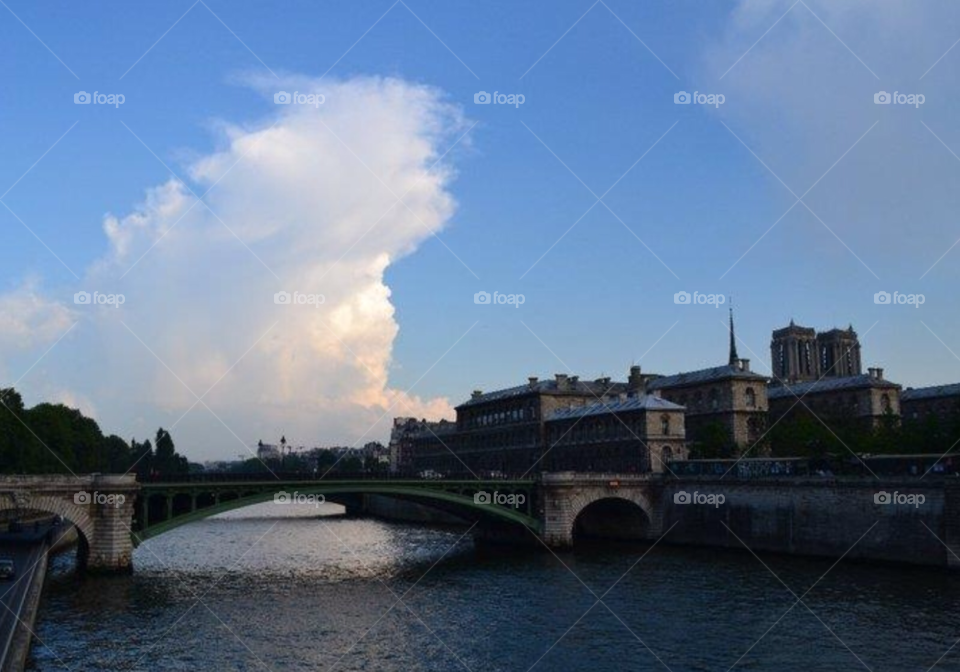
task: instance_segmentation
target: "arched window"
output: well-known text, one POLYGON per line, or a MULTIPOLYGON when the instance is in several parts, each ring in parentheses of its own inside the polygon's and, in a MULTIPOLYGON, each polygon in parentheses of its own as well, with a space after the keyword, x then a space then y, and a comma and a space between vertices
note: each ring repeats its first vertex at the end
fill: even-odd
POLYGON ((747 408, 756 408, 756 395, 754 389, 749 387, 745 389, 746 404, 747 408))
POLYGON ((891 409, 891 404, 889 395, 887 393, 883 393, 881 397, 881 407, 883 412, 889 412, 891 409))
POLYGON ((668 415, 665 414, 661 416, 661 433, 664 435, 670 435, 670 420, 668 415))

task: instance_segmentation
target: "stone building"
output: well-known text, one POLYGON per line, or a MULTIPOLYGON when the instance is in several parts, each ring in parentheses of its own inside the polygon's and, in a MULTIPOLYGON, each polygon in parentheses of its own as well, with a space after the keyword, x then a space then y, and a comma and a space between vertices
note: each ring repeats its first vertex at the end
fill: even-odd
POLYGON ((431 422, 424 419, 418 420, 413 417, 399 417, 394 418, 389 445, 389 452, 390 472, 395 473, 408 473, 414 470, 414 452, 417 445, 423 443, 432 444, 436 449, 450 454, 445 445, 444 436, 449 441, 451 436, 456 427, 455 423, 447 420, 441 420, 437 422, 431 422))
MULTIPOLYGON (((631 367, 628 382, 613 382, 609 376, 585 382, 577 376, 561 374, 545 381, 531 376, 526 384, 487 393, 474 391, 471 398, 456 408, 457 414, 455 429, 440 436, 420 433, 411 437, 415 471, 429 470, 441 473, 486 476, 504 474, 522 474, 530 470, 541 471, 546 467, 539 462, 549 450, 547 424, 557 412, 566 409, 587 407, 596 404, 614 405, 644 394, 644 385, 652 377, 641 373, 640 366, 631 367)), ((568 459, 566 469, 585 465, 586 461, 578 463, 568 459)), ((642 414, 647 410, 638 408, 633 410, 642 414)), ((554 462, 552 468, 559 468, 561 463, 554 462)), ((573 454, 567 451, 563 454, 568 458, 573 454)))
POLYGON ((546 424, 548 448, 542 461, 545 471, 576 471, 624 473, 664 472, 666 463, 676 459, 686 459, 684 408, 656 395, 645 395, 625 396, 618 401, 577 406, 555 410, 546 424))
POLYGON ((796 325, 792 319, 787 327, 773 331, 771 342, 771 368, 775 382, 786 384, 819 380, 823 378, 842 378, 862 375, 861 352, 858 337, 852 326, 845 330, 834 329, 818 334, 814 329, 796 325))
POLYGON ((941 422, 949 422, 960 415, 960 383, 917 388, 908 388, 901 393, 901 416, 906 421, 921 421, 930 416, 937 416, 941 422))
POLYGON ((749 448, 762 437, 766 424, 767 406, 767 378, 750 370, 749 360, 738 358, 731 312, 729 355, 726 365, 654 378, 645 386, 648 393, 660 393, 663 398, 684 407, 687 443, 692 446, 707 439, 715 429, 720 428, 739 449, 749 448))
POLYGON ((883 378, 883 368, 869 368, 867 374, 862 374, 861 347, 857 334, 851 325, 846 329, 834 329, 818 333, 814 329, 796 325, 792 320, 788 326, 773 331, 771 342, 771 361, 774 377, 767 392, 770 408, 769 420, 771 424, 788 415, 814 412, 821 419, 853 419, 867 427, 877 426, 886 415, 900 415, 900 386, 883 378))
POLYGON ((785 416, 812 412, 822 419, 852 419, 865 427, 877 427, 886 416, 900 416, 900 385, 884 379, 882 368, 868 368, 868 374, 843 377, 825 377, 819 380, 771 386, 767 393, 770 406, 770 423, 777 422, 785 416))

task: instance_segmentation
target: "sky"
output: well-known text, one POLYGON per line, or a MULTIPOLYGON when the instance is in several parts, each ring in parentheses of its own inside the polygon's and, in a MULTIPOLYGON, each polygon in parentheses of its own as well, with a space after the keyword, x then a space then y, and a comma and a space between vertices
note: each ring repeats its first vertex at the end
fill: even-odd
POLYGON ((28 404, 62 401, 96 418, 104 432, 143 439, 163 425, 193 461, 248 456, 259 440, 309 446, 386 441, 392 416, 445 417, 475 389, 491 390, 558 373, 625 379, 630 364, 663 375, 721 364, 727 357, 726 309, 734 307, 739 351, 759 373, 769 372, 769 332, 791 321, 820 330, 853 325, 861 337, 864 362, 905 387, 960 381, 960 320, 955 297, 960 265, 960 114, 960 9, 953 3, 886 0, 751 0, 634 3, 617 0, 500 1, 248 2, 40 4, 9 0, 0 9, 0 144, 0 386, 16 386, 28 404))

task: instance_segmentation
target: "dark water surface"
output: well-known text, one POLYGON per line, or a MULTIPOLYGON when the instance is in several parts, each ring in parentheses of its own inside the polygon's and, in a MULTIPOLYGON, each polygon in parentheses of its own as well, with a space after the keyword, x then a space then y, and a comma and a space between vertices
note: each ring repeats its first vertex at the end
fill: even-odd
POLYGON ((770 571, 751 554, 657 546, 638 562, 648 547, 596 548, 554 556, 548 553, 478 554, 462 533, 338 517, 317 518, 316 508, 264 504, 180 528, 142 545, 136 553, 133 576, 79 579, 72 574, 72 557, 55 560, 40 612, 29 670, 249 670, 518 671, 729 670, 813 671, 864 670, 960 670, 960 645, 947 652, 960 636, 960 577, 942 571, 849 564, 762 555, 770 571), (784 583, 799 597, 814 586, 799 605, 784 583))

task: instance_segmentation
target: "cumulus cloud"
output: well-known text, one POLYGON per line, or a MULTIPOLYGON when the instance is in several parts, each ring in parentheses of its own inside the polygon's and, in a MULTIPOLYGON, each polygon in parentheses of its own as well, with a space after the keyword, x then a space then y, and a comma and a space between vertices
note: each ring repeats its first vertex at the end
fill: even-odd
POLYGON ((47 344, 62 337, 76 320, 75 312, 59 301, 45 297, 35 282, 28 282, 13 291, 0 295, 0 345, 6 349, 29 349, 38 345, 47 344))
MULTIPOLYGON (((917 3, 906 0, 846 0, 842 2, 810 0, 797 4, 771 0, 742 0, 731 13, 723 36, 704 51, 701 79, 726 95, 727 102, 720 112, 726 122, 798 196, 823 177, 805 200, 823 221, 883 277, 908 266, 910 275, 917 279, 960 235, 954 214, 960 205, 960 193, 955 189, 960 163, 940 140, 960 156, 960 134, 954 122, 960 97, 954 84, 960 71, 960 49, 944 55, 960 34, 960 18, 952 2, 917 3), (873 95, 881 91, 925 95, 926 102, 919 108, 902 105, 875 105, 873 95)), ((840 264, 859 264, 816 218, 799 205, 777 237, 785 254, 793 253, 799 243, 822 259, 836 258, 840 264)), ((775 178, 770 177, 771 193, 789 205, 794 198, 775 178)), ((745 232, 745 247, 772 223, 757 223, 757 232, 745 232)), ((936 272, 955 275, 957 266, 945 264, 936 272)))
POLYGON ((438 90, 393 79, 365 78, 336 82, 287 77, 282 83, 248 80, 269 102, 272 115, 253 124, 219 123, 217 149, 178 169, 186 183, 174 178, 147 190, 144 200, 128 214, 106 216, 103 226, 110 252, 93 266, 84 281, 91 288, 125 294, 121 307, 84 306, 85 357, 103 377, 77 391, 94 400, 108 424, 143 434, 160 424, 170 426, 195 405, 173 432, 178 442, 192 457, 231 457, 262 439, 286 438, 305 445, 385 438, 392 415, 441 416, 452 412, 446 399, 426 399, 390 388, 387 378, 397 326, 384 270, 446 225, 456 206, 447 188, 453 174, 448 160, 437 161, 465 127, 456 109, 444 102, 438 90), (273 105, 274 92, 323 93, 323 105, 273 105), (309 304, 277 304, 275 294, 323 296, 309 304), (126 425, 134 417, 147 419, 143 429, 126 425))

